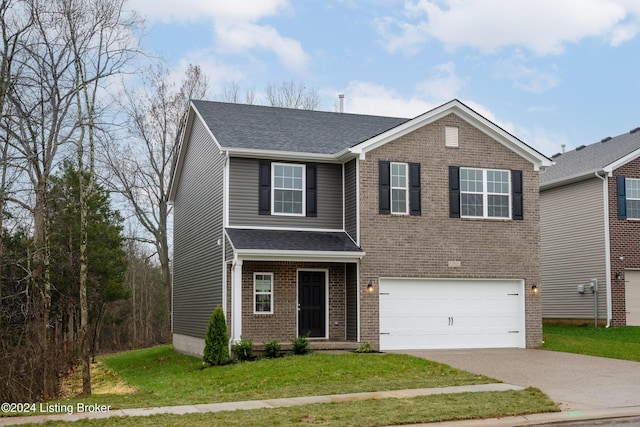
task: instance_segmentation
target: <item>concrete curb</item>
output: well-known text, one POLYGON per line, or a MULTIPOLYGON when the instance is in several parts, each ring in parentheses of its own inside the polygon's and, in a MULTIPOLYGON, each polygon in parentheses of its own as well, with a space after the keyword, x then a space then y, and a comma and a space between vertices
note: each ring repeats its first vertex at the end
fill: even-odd
POLYGON ((510 417, 475 420, 455 421, 449 421, 432 423, 407 425, 407 427, 507 427, 536 426, 599 420, 631 418, 636 418, 640 417, 640 407, 624 407, 620 408, 596 409, 577 411, 572 411, 549 413, 533 414, 510 417))

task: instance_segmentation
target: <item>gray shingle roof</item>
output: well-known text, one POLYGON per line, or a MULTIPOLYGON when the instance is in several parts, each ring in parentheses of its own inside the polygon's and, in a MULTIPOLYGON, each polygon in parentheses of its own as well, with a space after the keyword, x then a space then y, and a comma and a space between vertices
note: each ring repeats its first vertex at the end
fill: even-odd
POLYGON ((628 132, 610 139, 585 146, 583 148, 570 151, 554 158, 555 165, 550 167, 544 172, 540 174, 540 182, 542 186, 581 176, 598 171, 622 158, 636 150, 640 149, 640 131, 632 133, 628 132))
POLYGON ((409 120, 405 118, 398 118, 282 108, 206 101, 193 101, 193 104, 219 143, 224 148, 235 148, 328 154, 334 154, 358 144, 409 120))
POLYGON ((271 250, 315 251, 356 252, 363 252, 345 232, 288 231, 290 230, 269 230, 241 229, 227 228, 226 232, 232 243, 234 249, 271 250))

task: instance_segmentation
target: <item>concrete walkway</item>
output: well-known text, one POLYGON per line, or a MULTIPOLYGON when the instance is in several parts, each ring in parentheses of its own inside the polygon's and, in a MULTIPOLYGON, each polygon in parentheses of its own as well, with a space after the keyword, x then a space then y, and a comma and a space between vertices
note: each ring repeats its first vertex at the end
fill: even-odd
POLYGON ((501 383, 435 388, 401 390, 344 394, 273 399, 246 401, 162 407, 133 409, 121 409, 98 412, 75 412, 71 414, 62 414, 42 415, 23 417, 6 417, 0 418, 0 426, 16 425, 31 423, 43 423, 49 421, 75 421, 83 419, 97 419, 118 416, 146 416, 160 414, 182 414, 216 412, 238 410, 269 409, 321 403, 350 402, 366 400, 392 398, 411 398, 430 395, 457 393, 518 390, 524 389, 524 387, 501 383))

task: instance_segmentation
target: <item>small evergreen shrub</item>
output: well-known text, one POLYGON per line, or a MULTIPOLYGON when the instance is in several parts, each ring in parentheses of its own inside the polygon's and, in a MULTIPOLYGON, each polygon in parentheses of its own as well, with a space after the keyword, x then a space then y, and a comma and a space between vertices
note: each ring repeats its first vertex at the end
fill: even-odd
POLYGON ((242 361, 250 360, 253 355, 253 346, 252 339, 246 339, 241 336, 240 342, 233 345, 232 349, 237 358, 242 361))
POLYGON ((298 355, 302 355, 306 354, 310 352, 309 345, 308 337, 309 333, 298 337, 293 338, 291 342, 294 354, 298 355))
POLYGON ((204 363, 212 366, 221 365, 226 363, 230 360, 229 349, 229 340, 224 313, 221 306, 217 306, 213 312, 208 326, 205 338, 205 345, 203 357, 204 363))
POLYGON ((281 350, 281 346, 278 340, 276 339, 275 339, 267 343, 263 343, 264 347, 264 350, 266 357, 271 358, 277 358, 281 350))

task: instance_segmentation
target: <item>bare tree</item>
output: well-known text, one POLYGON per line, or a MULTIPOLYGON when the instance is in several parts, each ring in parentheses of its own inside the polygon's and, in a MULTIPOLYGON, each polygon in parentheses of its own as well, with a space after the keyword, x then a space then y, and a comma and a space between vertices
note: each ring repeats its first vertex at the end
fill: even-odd
POLYGON ((266 95, 270 106, 311 110, 315 110, 318 106, 320 102, 318 92, 314 89, 307 89, 305 85, 301 82, 296 82, 292 80, 275 83, 270 83, 266 89, 266 95))
POLYGON ((255 93, 255 89, 250 89, 245 92, 244 101, 242 101, 241 90, 239 84, 236 82, 232 82, 223 88, 222 93, 218 98, 221 102, 236 103, 242 103, 252 105, 255 103, 256 94, 255 93))
POLYGON ((87 202, 95 193, 95 154, 96 140, 101 129, 99 121, 104 113, 99 109, 100 87, 106 80, 123 71, 123 67, 130 61, 137 50, 131 32, 136 23, 135 15, 124 16, 124 0, 62 0, 60 4, 68 39, 72 48, 75 94, 75 104, 78 131, 75 141, 77 149, 77 163, 79 174, 78 184, 79 192, 80 239, 79 256, 80 272, 79 277, 80 309, 80 337, 83 381, 82 394, 87 395, 91 394, 89 322, 87 292, 88 259, 87 255, 88 225, 87 219, 88 209, 87 202))
POLYGON ((142 87, 137 90, 126 90, 121 105, 126 116, 130 139, 119 147, 111 146, 106 149, 104 154, 113 177, 112 184, 126 199, 138 220, 151 237, 147 241, 155 247, 160 263, 165 297, 165 330, 169 333, 171 309, 171 279, 169 233, 169 219, 172 207, 168 204, 169 196, 170 173, 184 125, 185 115, 189 101, 196 98, 204 98, 207 92, 208 82, 200 67, 190 65, 179 88, 170 82, 168 70, 160 65, 152 68, 146 72, 142 87))

